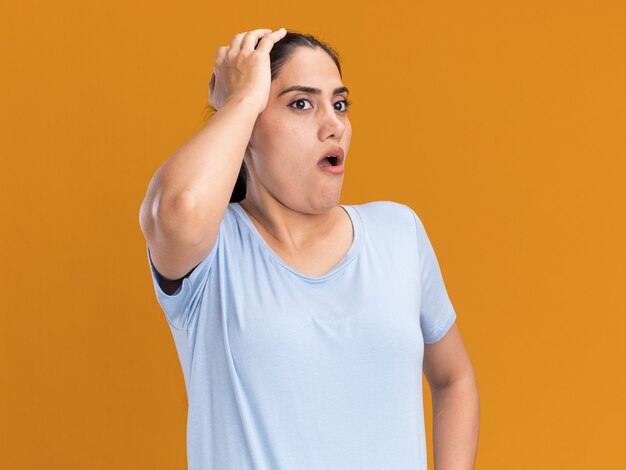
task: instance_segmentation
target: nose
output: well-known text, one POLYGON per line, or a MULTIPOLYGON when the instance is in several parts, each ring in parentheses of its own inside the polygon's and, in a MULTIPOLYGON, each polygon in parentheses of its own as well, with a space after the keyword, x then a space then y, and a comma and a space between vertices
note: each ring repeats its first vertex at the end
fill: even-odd
POLYGON ((338 140, 342 137, 345 129, 345 124, 343 121, 342 113, 336 110, 334 104, 331 103, 321 107, 319 119, 320 121, 319 127, 320 137, 321 140, 326 140, 328 137, 333 136, 338 140))

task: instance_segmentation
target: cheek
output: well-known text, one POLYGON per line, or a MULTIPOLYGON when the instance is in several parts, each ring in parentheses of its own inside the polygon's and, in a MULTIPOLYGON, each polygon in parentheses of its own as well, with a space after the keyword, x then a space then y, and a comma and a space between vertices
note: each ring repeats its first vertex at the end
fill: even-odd
POLYGON ((261 121, 257 121, 251 139, 251 144, 259 155, 263 155, 264 163, 272 168, 278 168, 282 171, 292 175, 300 173, 306 170, 316 158, 316 154, 325 146, 318 142, 314 126, 302 119, 287 115, 274 118, 267 116, 261 121))
POLYGON ((272 123, 268 127, 264 137, 274 154, 289 158, 290 161, 297 161, 306 158, 306 152, 311 152, 311 143, 315 136, 311 131, 311 126, 303 122, 295 119, 285 119, 272 123))
POLYGON ((274 125, 272 122, 265 121, 262 123, 257 122, 255 126, 250 140, 251 144, 256 151, 261 154, 267 154, 272 152, 278 144, 282 136, 280 135, 281 129, 274 125))
POLYGON ((273 135, 275 139, 284 139, 293 140, 295 136, 302 135, 310 128, 310 124, 307 124, 304 120, 295 118, 297 116, 292 116, 288 113, 287 113, 279 119, 268 122, 268 129, 273 135))

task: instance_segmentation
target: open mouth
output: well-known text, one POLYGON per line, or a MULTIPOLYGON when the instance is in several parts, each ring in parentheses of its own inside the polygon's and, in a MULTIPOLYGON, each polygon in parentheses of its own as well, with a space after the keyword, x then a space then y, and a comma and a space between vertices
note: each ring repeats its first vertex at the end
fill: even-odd
POLYGON ((343 167, 344 161, 344 150, 340 146, 336 145, 326 149, 318 162, 318 166, 324 168, 328 168, 331 172, 336 173, 340 171, 343 167), (330 170, 331 167, 337 167, 336 170, 330 170))
POLYGON ((339 164, 339 158, 336 156, 329 156, 322 159, 319 164, 321 166, 338 166, 339 164))

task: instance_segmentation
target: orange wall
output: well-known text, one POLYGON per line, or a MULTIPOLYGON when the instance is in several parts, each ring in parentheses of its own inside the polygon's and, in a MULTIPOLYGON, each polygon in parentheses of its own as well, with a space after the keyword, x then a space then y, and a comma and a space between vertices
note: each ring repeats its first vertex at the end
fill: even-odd
POLYGON ((482 410, 477 469, 615 469, 623 461, 624 385, 625 276, 624 172, 626 117, 626 10, 623 2, 484 2, 338 2, 244 2, 211 2, 5 2, 0 10, 2 170, 0 176, 1 260, 4 291, 0 332, 0 467, 10 469, 185 469, 186 394, 174 343, 152 286, 137 213, 150 179, 160 164, 200 127, 216 50, 238 32, 267 27, 313 33, 337 49, 343 60, 344 83, 351 89, 353 136, 341 203, 393 200, 411 206, 421 217, 433 242, 479 384, 482 410))

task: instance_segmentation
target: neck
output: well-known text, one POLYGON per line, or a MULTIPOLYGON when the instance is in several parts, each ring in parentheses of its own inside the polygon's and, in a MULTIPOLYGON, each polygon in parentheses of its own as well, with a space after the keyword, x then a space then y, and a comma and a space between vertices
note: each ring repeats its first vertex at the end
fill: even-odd
POLYGON ((244 209, 259 231, 267 237, 271 237, 277 245, 281 246, 284 251, 295 253, 313 246, 317 241, 324 238, 331 232, 337 221, 337 210, 343 210, 337 205, 321 212, 310 213, 298 208, 290 207, 272 197, 262 198, 255 198, 248 192, 243 200, 238 203, 244 209))

